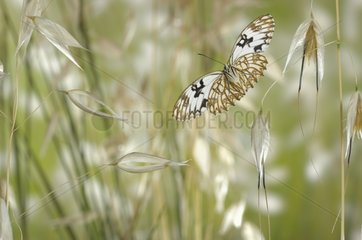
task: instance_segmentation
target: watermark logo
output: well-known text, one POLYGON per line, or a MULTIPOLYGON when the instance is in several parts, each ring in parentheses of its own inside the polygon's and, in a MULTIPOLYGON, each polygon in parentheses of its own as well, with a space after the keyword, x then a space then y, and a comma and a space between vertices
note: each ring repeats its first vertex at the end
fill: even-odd
MULTIPOLYGON (((198 118, 183 122, 176 121, 172 116, 172 111, 150 110, 132 111, 128 110, 117 114, 125 121, 120 121, 109 119, 92 119, 92 123, 95 128, 99 130, 107 130, 111 128, 113 124, 119 124, 121 128, 130 128, 134 130, 143 129, 168 129, 166 128, 181 129, 240 129, 244 128, 251 129, 258 113, 251 111, 232 111, 226 112, 216 115, 208 114, 204 114, 198 118)), ((271 115, 270 111, 263 114, 264 119, 271 123, 271 115)), ((94 118, 98 118, 95 115, 94 118)))

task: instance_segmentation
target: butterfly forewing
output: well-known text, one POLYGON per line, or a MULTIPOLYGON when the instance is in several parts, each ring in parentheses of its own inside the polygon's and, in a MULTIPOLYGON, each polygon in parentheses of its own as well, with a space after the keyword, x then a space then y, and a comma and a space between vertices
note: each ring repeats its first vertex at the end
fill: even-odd
POLYGON ((173 111, 173 115, 176 120, 182 121, 189 120, 198 116, 207 109, 208 103, 208 98, 210 90, 213 85, 213 83, 223 76, 222 72, 214 72, 203 76, 195 81, 189 86, 185 89, 176 103, 173 111))
POLYGON ((235 60, 237 60, 241 56, 250 53, 258 53, 262 52, 266 50, 272 38, 274 31, 275 24, 274 19, 269 13, 256 19, 247 26, 240 34, 238 38, 233 47, 229 61, 229 64, 233 64, 235 60))
POLYGON ((191 119, 200 116, 207 108, 211 113, 216 114, 225 111, 238 100, 244 96, 249 88, 252 88, 260 76, 263 76, 263 72, 266 68, 267 60, 261 53, 267 48, 271 40, 275 25, 273 18, 269 13, 256 19, 252 22, 242 31, 233 47, 229 60, 222 72, 216 72, 208 74, 198 79, 185 89, 177 101, 173 111, 173 115, 176 120, 182 121, 191 119))

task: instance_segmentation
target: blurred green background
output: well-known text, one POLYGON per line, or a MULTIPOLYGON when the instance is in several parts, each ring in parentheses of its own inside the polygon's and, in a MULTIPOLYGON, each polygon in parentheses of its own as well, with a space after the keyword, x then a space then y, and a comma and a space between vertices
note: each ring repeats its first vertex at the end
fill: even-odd
MULTIPOLYGON (((316 112, 315 70, 313 61, 306 66, 299 102, 297 93, 302 53, 297 54, 283 76, 282 72, 291 41, 298 26, 310 16, 310 1, 194 0, 136 0, 48 1, 43 16, 66 28, 87 50, 71 49, 84 71, 76 67, 38 33, 34 32, 26 53, 15 68, 15 50, 19 31, 22 2, 6 0, 0 2, 0 58, 8 75, 0 81, 0 179, 3 190, 6 184, 7 152, 13 153, 10 171, 10 212, 14 239, 54 239, 260 239, 260 233, 268 240, 267 214, 263 193, 258 207, 257 172, 250 149, 250 130, 252 122, 261 106, 261 100, 273 82, 277 82, 265 98, 262 110, 271 118, 271 143, 266 165, 266 178, 272 239, 340 239, 340 222, 337 218, 341 203, 339 106, 337 70, 335 1, 314 1, 312 8, 315 19, 319 24, 326 44, 324 78, 318 96, 318 107, 316 112), (273 39, 265 54, 269 62, 265 75, 246 96, 226 113, 215 116, 207 113, 191 122, 182 125, 171 118, 173 106, 185 87, 200 76, 223 67, 219 63, 197 55, 201 53, 223 62, 227 61, 233 44, 241 30, 255 18, 266 13, 272 14, 276 23, 273 39), (189 160, 188 166, 141 174, 130 174, 113 166, 99 167, 134 151, 147 153, 178 161, 189 160), (79 89, 88 91, 129 120, 128 124, 97 117, 80 110, 59 90, 79 89), (12 116, 14 77, 18 78, 19 106, 12 148, 8 147, 12 116), (317 113, 315 132, 312 124, 317 113), (301 133, 300 122, 303 126, 305 135, 301 133)), ((346 0, 341 3, 342 54, 344 110, 355 87, 355 76, 360 77, 362 3, 358 0, 346 0)), ((362 239, 362 209, 360 148, 361 142, 355 141, 346 177, 345 214, 346 239, 362 239)))

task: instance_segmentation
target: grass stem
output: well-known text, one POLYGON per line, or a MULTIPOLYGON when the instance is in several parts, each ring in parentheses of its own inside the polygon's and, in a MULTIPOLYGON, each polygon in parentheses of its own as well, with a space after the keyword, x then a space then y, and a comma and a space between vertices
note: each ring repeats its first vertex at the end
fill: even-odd
POLYGON ((344 153, 343 138, 344 140, 343 133, 343 88, 341 58, 341 46, 340 23, 340 11, 339 7, 340 5, 340 1, 336 0, 336 14, 337 44, 336 43, 337 49, 337 60, 338 70, 339 92, 339 109, 340 115, 339 113, 340 120, 339 118, 340 130, 340 153, 341 175, 341 235, 340 239, 343 240, 345 239, 345 231, 344 227, 345 219, 345 211, 344 207, 345 201, 345 194, 344 196, 345 188, 344 190, 345 185, 344 180, 345 182, 344 163, 344 153))

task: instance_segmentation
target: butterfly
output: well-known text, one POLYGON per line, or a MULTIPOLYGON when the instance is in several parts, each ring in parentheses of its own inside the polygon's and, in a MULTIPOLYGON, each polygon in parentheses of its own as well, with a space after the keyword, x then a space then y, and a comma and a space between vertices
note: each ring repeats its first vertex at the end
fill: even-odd
POLYGON ((213 114, 215 114, 227 111, 230 106, 234 106, 236 101, 240 100, 246 93, 248 89, 253 87, 259 77, 263 76, 263 71, 266 70, 267 60, 261 53, 266 50, 272 38, 274 31, 275 24, 274 19, 270 14, 266 14, 257 18, 248 25, 240 34, 232 49, 230 58, 222 71, 218 71, 207 74, 196 80, 184 90, 174 106, 173 112, 173 116, 176 120, 181 121, 189 120, 200 116, 206 109, 213 114))

